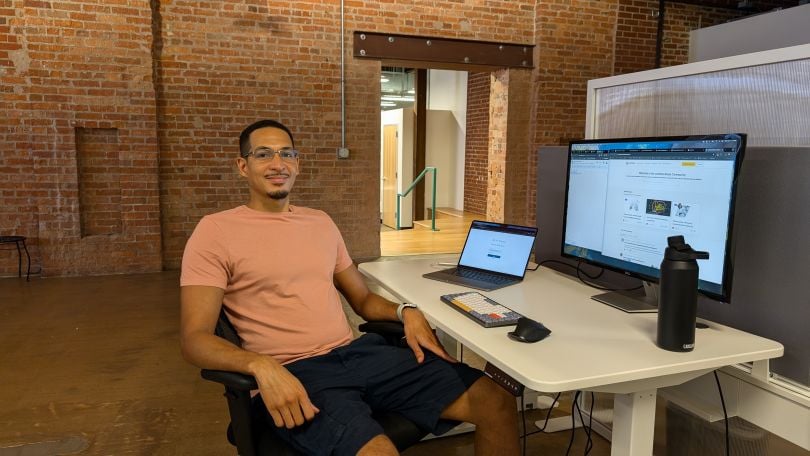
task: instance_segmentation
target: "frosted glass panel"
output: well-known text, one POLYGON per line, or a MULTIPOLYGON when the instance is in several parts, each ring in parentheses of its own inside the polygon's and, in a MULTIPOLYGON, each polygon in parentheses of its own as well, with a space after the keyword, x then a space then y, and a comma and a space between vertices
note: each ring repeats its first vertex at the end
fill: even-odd
POLYGON ((741 132, 748 134, 748 146, 810 146, 810 59, 792 61, 622 85, 597 89, 596 138, 741 132))

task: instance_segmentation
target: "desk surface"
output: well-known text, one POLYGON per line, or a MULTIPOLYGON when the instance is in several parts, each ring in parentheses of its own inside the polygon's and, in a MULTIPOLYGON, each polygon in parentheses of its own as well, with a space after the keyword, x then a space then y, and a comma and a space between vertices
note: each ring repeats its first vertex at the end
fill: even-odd
POLYGON ((430 322, 509 374, 528 387, 537 391, 554 392, 584 389, 612 391, 604 385, 617 385, 613 392, 621 392, 623 385, 653 378, 659 379, 685 373, 700 373, 731 364, 769 359, 783 355, 783 346, 777 342, 708 321, 709 328, 696 330, 695 348, 692 352, 680 353, 666 351, 655 346, 657 314, 629 314, 589 299, 599 291, 579 283, 576 279, 543 267, 535 271, 528 271, 522 283, 483 294, 520 313, 543 323, 553 332, 549 337, 537 343, 527 344, 510 340, 506 334, 514 327, 484 328, 441 301, 440 295, 470 290, 463 287, 422 278, 423 273, 445 268, 436 264, 439 260, 433 258, 373 262, 360 264, 361 273, 376 281, 401 300, 417 304, 423 311, 430 322))

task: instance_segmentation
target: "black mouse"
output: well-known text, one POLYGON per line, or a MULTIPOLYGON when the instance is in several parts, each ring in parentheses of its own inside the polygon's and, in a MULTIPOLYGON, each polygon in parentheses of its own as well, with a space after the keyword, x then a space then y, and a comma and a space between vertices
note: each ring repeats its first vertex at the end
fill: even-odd
POLYGON ((551 331, 543 325, 543 324, 526 317, 522 317, 518 319, 517 325, 514 331, 508 333, 508 335, 511 339, 527 343, 531 343, 539 341, 550 335, 551 331))

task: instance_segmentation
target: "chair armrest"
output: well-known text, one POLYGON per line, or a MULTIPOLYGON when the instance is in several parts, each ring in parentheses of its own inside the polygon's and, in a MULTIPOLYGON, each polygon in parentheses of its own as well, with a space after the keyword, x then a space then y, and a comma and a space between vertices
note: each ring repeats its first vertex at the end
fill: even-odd
MULTIPOLYGON (((253 390, 258 389, 256 381, 252 376, 230 371, 201 369, 201 377, 206 380, 213 381, 238 390, 253 390)), ((380 334, 393 344, 401 344, 401 340, 404 336, 404 328, 401 322, 385 321, 373 321, 361 324, 359 327, 360 331, 380 334)))
POLYGON ((375 333, 384 337, 390 345, 405 346, 404 339, 405 334, 403 324, 400 322, 388 321, 371 321, 359 325, 358 329, 363 332, 368 333, 375 333))
POLYGON ((242 374, 237 372, 216 370, 202 369, 201 372, 201 377, 207 380, 223 384, 224 386, 243 391, 258 390, 258 386, 253 376, 242 374))

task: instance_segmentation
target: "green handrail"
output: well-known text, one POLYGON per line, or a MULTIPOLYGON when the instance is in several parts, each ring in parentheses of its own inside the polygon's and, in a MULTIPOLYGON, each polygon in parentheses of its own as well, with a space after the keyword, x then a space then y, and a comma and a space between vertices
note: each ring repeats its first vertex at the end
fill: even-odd
POLYGON ((404 193, 397 193, 396 212, 396 229, 400 230, 401 199, 409 194, 413 189, 424 177, 428 171, 432 171, 432 209, 431 214, 432 218, 431 229, 434 231, 438 231, 435 224, 436 210, 436 187, 437 169, 434 167, 426 167, 413 182, 404 193))

